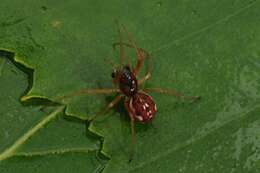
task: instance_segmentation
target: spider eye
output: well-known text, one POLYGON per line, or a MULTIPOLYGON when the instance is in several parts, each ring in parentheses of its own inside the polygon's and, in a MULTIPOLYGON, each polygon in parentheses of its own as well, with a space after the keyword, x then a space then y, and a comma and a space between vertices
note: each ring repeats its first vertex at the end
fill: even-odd
POLYGON ((127 71, 131 71, 130 67, 127 65, 123 67, 125 68, 123 69, 129 70, 127 71))
POLYGON ((112 78, 115 78, 115 72, 112 72, 111 75, 112 78))

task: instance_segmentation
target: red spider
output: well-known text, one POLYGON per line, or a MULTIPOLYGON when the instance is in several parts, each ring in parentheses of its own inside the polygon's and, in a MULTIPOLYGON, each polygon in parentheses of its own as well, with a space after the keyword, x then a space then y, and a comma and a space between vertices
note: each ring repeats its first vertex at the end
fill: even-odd
POLYGON ((104 114, 112 108, 119 103, 120 100, 124 98, 124 103, 126 110, 127 110, 131 120, 132 144, 132 151, 130 154, 130 162, 134 153, 135 138, 135 134, 134 125, 136 121, 143 123, 146 123, 150 121, 155 117, 157 110, 156 105, 152 97, 147 94, 147 92, 155 92, 172 95, 181 98, 195 100, 200 97, 186 97, 172 89, 152 88, 140 89, 139 86, 140 85, 151 77, 151 65, 149 64, 145 75, 137 81, 137 77, 140 70, 144 63, 144 60, 150 58, 149 53, 144 50, 144 49, 137 47, 136 43, 133 40, 131 35, 123 25, 121 26, 117 23, 119 38, 119 42, 113 44, 114 49, 119 45, 120 53, 120 64, 123 64, 125 60, 125 54, 124 47, 129 47, 135 49, 137 60, 137 64, 133 69, 129 64, 119 68, 114 68, 112 75, 113 81, 119 88, 112 89, 114 88, 98 89, 84 89, 77 92, 74 92, 71 96, 83 94, 103 94, 118 93, 118 95, 107 105, 105 109, 98 114, 104 114), (122 42, 122 35, 121 30, 123 29, 128 36, 129 43, 122 42))

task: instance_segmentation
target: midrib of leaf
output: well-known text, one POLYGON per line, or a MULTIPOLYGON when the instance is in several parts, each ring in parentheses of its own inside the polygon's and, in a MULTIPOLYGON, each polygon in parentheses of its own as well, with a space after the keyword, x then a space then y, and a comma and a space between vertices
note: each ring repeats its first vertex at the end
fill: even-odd
POLYGON ((75 148, 69 148, 63 149, 49 150, 41 151, 37 152, 39 151, 31 152, 18 152, 13 155, 14 156, 41 156, 54 154, 58 154, 73 153, 86 153, 86 154, 90 151, 92 151, 89 148, 85 147, 77 147, 75 148))
POLYGON ((52 112, 44 118, 37 124, 32 128, 29 130, 22 136, 15 141, 10 147, 3 151, 0 155, 0 161, 2 161, 14 155, 15 155, 16 150, 25 143, 27 139, 28 139, 32 136, 40 129, 49 122, 56 117, 59 113, 63 111, 64 107, 65 106, 61 106, 56 109, 56 110, 52 112))
MULTIPOLYGON (((136 169, 139 169, 158 160, 171 154, 172 153, 182 149, 204 138, 220 129, 236 120, 243 118, 248 114, 258 108, 260 108, 260 105, 258 104, 254 104, 256 105, 246 107, 244 111, 242 111, 239 115, 234 118, 231 118, 229 119, 225 122, 208 130, 208 132, 202 135, 195 134, 195 136, 185 142, 173 147, 166 150, 167 151, 162 152, 157 155, 155 155, 148 160, 137 165, 128 171, 129 172, 135 172, 136 169)), ((233 117, 235 116, 230 116, 233 117)))

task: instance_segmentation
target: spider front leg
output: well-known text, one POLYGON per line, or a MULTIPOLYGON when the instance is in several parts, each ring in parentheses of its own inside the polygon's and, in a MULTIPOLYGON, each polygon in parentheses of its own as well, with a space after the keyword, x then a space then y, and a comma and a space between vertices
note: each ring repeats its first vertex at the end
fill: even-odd
POLYGON ((120 48, 120 53, 119 51, 120 57, 120 64, 123 64, 125 60, 125 53, 124 48, 122 42, 122 35, 120 26, 117 20, 115 20, 115 24, 116 22, 119 38, 119 43, 118 44, 120 48))
POLYGON ((128 33, 128 31, 124 25, 123 26, 122 24, 123 28, 127 34, 128 35, 128 39, 130 43, 135 50, 137 58, 137 64, 133 71, 133 72, 136 76, 138 74, 140 70, 143 65, 145 57, 144 56, 142 53, 144 52, 140 51, 140 48, 138 48, 134 40, 133 40, 131 35, 129 31, 128 33))
MULTIPOLYGON (((137 64, 135 68, 136 69, 134 70, 139 72, 141 67, 142 67, 143 64, 145 59, 150 59, 150 56, 148 52, 141 48, 138 48, 139 54, 140 54, 142 58, 137 58, 137 64)), ((152 66, 151 63, 148 62, 147 72, 146 72, 145 76, 141 78, 138 82, 140 84, 141 84, 147 80, 151 77, 152 66)), ((121 45, 128 46, 126 47, 134 48, 134 46, 130 44, 126 43, 122 43, 124 42, 120 43, 114 43, 113 46, 115 50, 116 46, 121 45)))
POLYGON ((147 61, 148 65, 145 76, 138 80, 138 84, 140 85, 150 78, 151 76, 152 66, 150 62, 149 63, 150 57, 149 53, 148 53, 142 49, 143 53, 144 52, 146 58, 147 56, 148 61, 148 63, 147 61))

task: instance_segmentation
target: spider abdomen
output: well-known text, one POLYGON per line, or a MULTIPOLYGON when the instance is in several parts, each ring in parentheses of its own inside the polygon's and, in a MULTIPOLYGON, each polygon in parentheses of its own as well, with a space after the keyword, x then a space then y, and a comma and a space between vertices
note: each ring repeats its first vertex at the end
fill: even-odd
POLYGON ((139 121, 145 123, 150 121, 154 118, 157 111, 156 105, 151 97, 147 94, 142 92, 139 92, 136 94, 128 100, 126 105, 128 106, 128 109, 136 121, 139 121))

